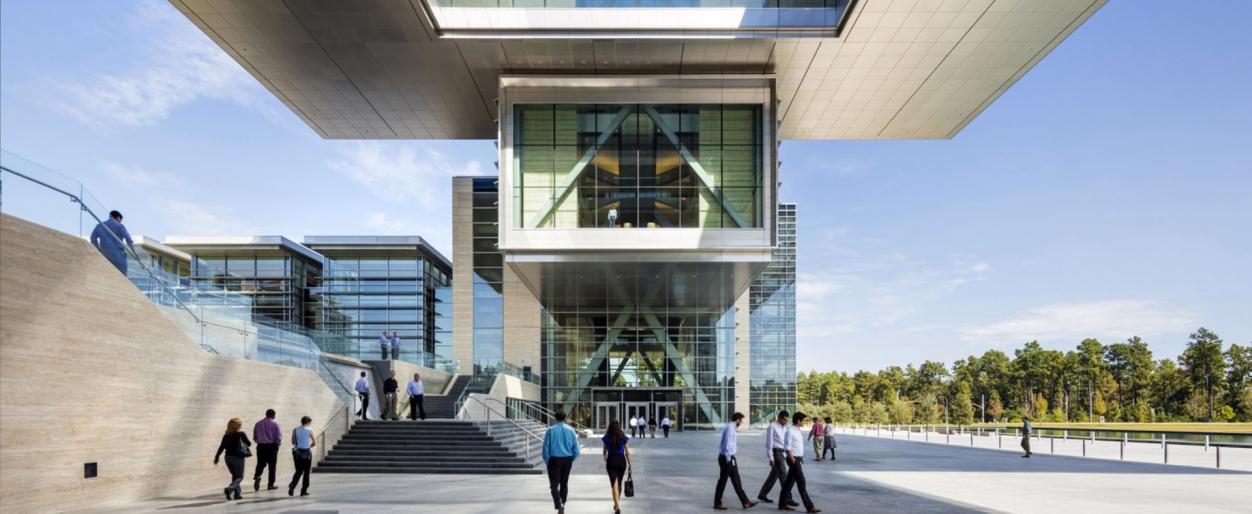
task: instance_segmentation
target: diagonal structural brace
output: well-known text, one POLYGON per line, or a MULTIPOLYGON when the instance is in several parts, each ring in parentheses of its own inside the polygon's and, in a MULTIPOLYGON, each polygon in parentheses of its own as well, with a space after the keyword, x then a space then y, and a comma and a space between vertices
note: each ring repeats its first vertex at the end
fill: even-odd
POLYGON ((729 201, 721 190, 714 184, 713 179, 663 119, 653 106, 644 104, 643 108, 648 115, 671 143, 677 148, 681 156, 689 165, 708 191, 716 198, 722 208, 741 229, 750 227, 745 219, 729 201))
POLYGON ((527 228, 538 228, 555 210, 573 190, 575 185, 587 167, 594 158, 600 147, 604 145, 631 112, 633 105, 624 105, 606 127, 599 134, 593 146, 589 147, 557 186, 557 191, 543 206, 535 216, 528 222, 527 228))

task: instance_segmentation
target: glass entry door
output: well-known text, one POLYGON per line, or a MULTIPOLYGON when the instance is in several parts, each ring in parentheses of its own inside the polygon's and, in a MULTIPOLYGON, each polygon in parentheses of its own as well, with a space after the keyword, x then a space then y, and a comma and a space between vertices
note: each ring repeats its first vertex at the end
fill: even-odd
POLYGON ((623 420, 623 424, 627 432, 629 432, 629 427, 625 427, 625 424, 628 423, 631 418, 636 418, 640 417, 647 419, 650 415, 650 402, 641 402, 639 403, 626 403, 626 413, 623 420))
POLYGON ((671 430, 678 430, 680 425, 679 420, 679 411, 678 402, 655 402, 655 412, 658 425, 658 429, 661 422, 665 417, 669 417, 671 422, 671 430))
POLYGON ((618 415, 619 405, 617 402, 599 402, 595 404, 595 429, 600 430, 606 429, 611 421, 615 419, 619 419, 618 415))

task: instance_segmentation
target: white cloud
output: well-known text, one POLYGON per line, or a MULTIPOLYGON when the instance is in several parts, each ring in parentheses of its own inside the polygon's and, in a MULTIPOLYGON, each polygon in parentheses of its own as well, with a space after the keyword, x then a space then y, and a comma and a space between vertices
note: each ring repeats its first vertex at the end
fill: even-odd
POLYGON ((1197 323, 1195 316, 1185 310, 1172 308, 1153 301, 1138 299, 1112 300, 1049 304, 1030 309, 1013 318, 987 324, 961 327, 957 332, 960 338, 971 343, 1011 346, 1032 340, 1044 342, 1071 343, 1090 337, 1112 340, 1118 340, 1137 335, 1144 337, 1184 332, 1197 323))
POLYGON ((143 62, 129 70, 96 74, 88 77, 61 78, 57 87, 63 94, 57 108, 90 125, 105 126, 115 123, 133 127, 153 125, 169 117, 175 109, 202 98, 226 101, 259 109, 268 117, 277 120, 281 114, 273 106, 275 100, 237 63, 171 6, 165 3, 148 1, 141 4, 130 18, 127 29, 130 36, 143 42, 144 46, 152 49, 143 62))
POLYGON ((872 171, 875 167, 874 163, 864 160, 843 158, 845 159, 823 160, 809 160, 806 164, 806 168, 821 172, 832 173, 841 176, 851 176, 858 175, 872 171))
POLYGON ((980 274, 985 273, 991 270, 992 268, 990 264, 985 262, 980 262, 972 265, 968 268, 971 272, 980 274))
POLYGON ((345 159, 327 163, 332 169, 367 187, 376 196, 388 202, 418 201, 420 207, 427 208, 442 200, 437 198, 433 192, 448 190, 452 176, 482 174, 481 163, 473 160, 460 164, 454 164, 443 154, 428 145, 417 143, 401 143, 385 144, 377 142, 361 142, 345 155, 345 159))
POLYGON ((101 168, 109 178, 116 182, 131 186, 140 185, 146 186, 151 185, 163 185, 178 186, 184 183, 183 179, 170 173, 154 172, 131 166, 125 165, 110 161, 101 162, 101 168))
POLYGON ((250 225, 226 220, 239 218, 230 215, 220 216, 209 208, 191 202, 179 201, 170 201, 161 205, 160 209, 165 218, 170 233, 210 236, 250 234, 255 233, 250 225))

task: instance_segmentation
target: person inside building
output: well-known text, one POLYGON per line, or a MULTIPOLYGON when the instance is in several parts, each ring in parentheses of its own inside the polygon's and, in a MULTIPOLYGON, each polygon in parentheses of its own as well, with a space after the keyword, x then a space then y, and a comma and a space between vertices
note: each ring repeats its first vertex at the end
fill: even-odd
POLYGON ((413 379, 408 384, 406 390, 410 397, 410 407, 409 420, 418 420, 420 415, 420 420, 426 420, 426 414, 424 408, 424 386, 419 373, 414 373, 413 379))
POLYGON ((384 381, 384 411, 382 416, 384 420, 399 420, 397 411, 398 399, 398 382, 395 377, 395 370, 391 369, 388 376, 384 381))
POLYGON ((543 443, 542 456, 549 478, 551 494, 558 514, 564 514, 568 495, 568 485, 570 473, 574 462, 580 455, 580 450, 574 429, 565 423, 566 416, 563 411, 558 410, 554 416, 557 421, 546 431, 543 443))
POLYGON ((797 412, 792 417, 793 421, 792 425, 786 428, 784 435, 784 444, 788 466, 786 477, 783 483, 779 506, 779 510, 794 511, 795 507, 791 493, 793 487, 797 488, 807 513, 816 513, 822 510, 815 507, 808 494, 803 469, 803 462, 805 443, 805 437, 801 429, 807 416, 801 412, 797 412), (789 502, 783 502, 782 498, 787 498, 789 502))
POLYGON ((240 418, 231 418, 214 457, 214 465, 218 464, 221 457, 224 453, 227 468, 231 476, 231 482, 224 490, 227 500, 238 500, 242 498, 240 484, 244 477, 246 458, 251 455, 251 447, 252 443, 247 436, 246 432, 242 430, 243 423, 240 418))
POLYGON ((730 421, 723 429, 719 447, 718 463, 719 467, 719 477, 715 491, 714 509, 721 510, 727 510, 722 500, 725 487, 729 479, 743 508, 748 509, 754 507, 758 503, 750 501, 742 486, 735 456, 737 452, 737 429, 742 424, 744 417, 742 413, 736 412, 731 415, 730 421))
POLYGON ((124 275, 128 273, 128 265, 125 248, 129 246, 133 252, 133 241, 126 227, 122 224, 123 216, 118 210, 111 210, 108 219, 98 224, 93 230, 90 236, 90 242, 100 253, 124 275))
POLYGON ((824 418, 825 424, 825 432, 822 456, 823 458, 827 452, 829 452, 831 461, 836 460, 835 449, 837 445, 835 441, 832 418, 828 416, 824 418))
POLYGON ((815 420, 807 438, 812 440, 813 449, 816 456, 816 461, 821 461, 823 456, 822 447, 824 441, 825 431, 825 426, 820 418, 815 418, 815 420))
POLYGON ((617 420, 612 420, 602 440, 603 444, 603 455, 606 465, 606 470, 609 476, 615 514, 620 514, 620 499, 622 492, 623 481, 630 468, 630 452, 627 438, 621 426, 621 422, 617 420))
POLYGON ((391 351, 391 360, 399 360, 400 349, 401 345, 401 341, 397 331, 393 331, 390 339, 391 351))
POLYGON ((668 438, 671 425, 671 420, 667 411, 660 423, 665 438, 668 438))
POLYGON ((268 473, 267 490, 276 489, 276 469, 278 453, 281 443, 281 428, 275 419, 276 413, 274 409, 267 409, 264 418, 260 420, 254 425, 253 438, 257 446, 257 458, 254 475, 254 491, 259 491, 263 470, 268 467, 268 473))
POLYGON ((295 471, 288 489, 289 496, 293 496, 298 481, 302 478, 303 482, 300 495, 305 496, 309 495, 308 491, 313 457, 311 449, 317 445, 316 438, 311 428, 312 418, 304 415, 301 419, 301 426, 294 429, 292 434, 293 448, 293 460, 295 471))
MULTIPOLYGON (((785 454, 784 437, 789 414, 787 410, 780 410, 774 423, 770 423, 765 432, 765 448, 770 471, 758 494, 757 499, 766 503, 774 503, 767 497, 776 482, 785 480, 787 473, 785 454)), ((780 506, 789 504, 789 499, 784 496, 779 496, 779 502, 780 506)))
POLYGON ((357 413, 361 416, 361 420, 368 420, 368 412, 370 396, 370 389, 368 383, 366 371, 362 371, 358 380, 355 385, 355 389, 362 402, 361 410, 357 413))

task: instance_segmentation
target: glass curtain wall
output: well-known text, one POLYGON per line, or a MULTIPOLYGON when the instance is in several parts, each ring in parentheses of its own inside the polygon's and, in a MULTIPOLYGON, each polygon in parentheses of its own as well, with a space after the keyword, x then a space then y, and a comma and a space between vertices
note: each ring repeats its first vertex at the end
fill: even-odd
POLYGON ((440 287, 435 289, 434 296, 434 319, 433 323, 434 329, 434 348, 433 352, 436 356, 450 361, 454 360, 453 349, 453 312, 452 287, 440 287))
POLYGON ((750 367, 749 388, 750 420, 754 425, 770 422, 780 409, 794 410, 796 401, 795 329, 796 325, 796 205, 792 203, 779 204, 778 217, 778 244, 773 253, 770 264, 750 286, 750 367))
POLYGON ((515 104, 514 146, 515 162, 514 200, 516 224, 519 228, 760 228, 764 221, 761 214, 763 151, 762 144, 762 109, 760 105, 578 104, 515 104))
POLYGON ((322 315, 319 328, 355 341, 354 347, 345 349, 345 354, 370 359, 382 357, 379 339, 383 332, 397 332, 402 341, 401 357, 414 362, 418 351, 429 351, 424 316, 427 297, 427 263, 419 256, 405 256, 339 256, 325 258, 326 268, 317 289, 320 294, 322 315))
POLYGON ((316 302, 310 300, 309 289, 321 272, 321 264, 310 262, 294 256, 275 253, 268 254, 209 256, 197 256, 193 259, 191 272, 193 280, 207 282, 218 288, 245 294, 252 298, 254 316, 268 318, 314 328, 316 323, 318 310, 316 302))
POLYGON ((473 182, 472 235, 473 252, 472 257, 473 280, 472 289, 473 315, 473 347, 472 354, 474 375, 493 374, 499 371, 503 362, 503 257, 498 248, 498 200, 499 192, 497 178, 475 178, 473 182))

